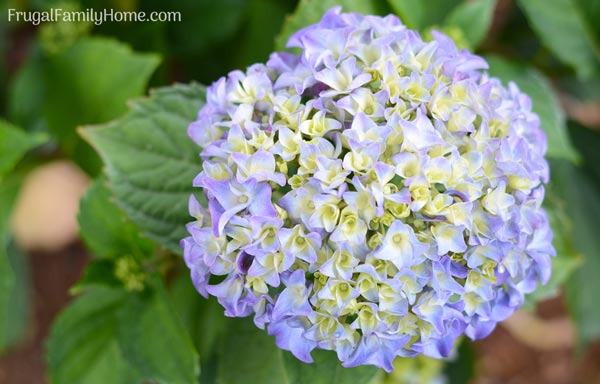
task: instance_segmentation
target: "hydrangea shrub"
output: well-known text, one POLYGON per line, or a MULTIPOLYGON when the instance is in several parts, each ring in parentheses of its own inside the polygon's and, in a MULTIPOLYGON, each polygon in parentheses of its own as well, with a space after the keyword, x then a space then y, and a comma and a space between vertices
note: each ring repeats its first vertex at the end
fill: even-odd
POLYGON ((507 88, 486 73, 486 60, 465 50, 459 51, 451 39, 434 31, 432 42, 423 41, 417 32, 407 29, 395 16, 380 17, 340 13, 340 8, 333 8, 317 23, 292 35, 287 46, 300 49, 300 54, 273 53, 266 64, 257 64, 216 81, 207 91, 207 102, 189 128, 189 135, 201 148, 202 170, 193 182, 207 197, 208 209, 190 198, 190 214, 197 219, 187 226, 190 236, 181 241, 196 289, 204 296, 215 295, 229 317, 254 316, 254 323, 275 337, 276 344, 309 363, 314 348, 334 350, 345 367, 372 364, 391 372, 394 357, 423 355, 440 358, 450 355, 457 337, 483 338, 522 304, 525 296, 550 278, 553 234, 541 205, 549 172, 545 159, 546 139, 537 116, 531 112, 531 100, 512 82, 507 88))

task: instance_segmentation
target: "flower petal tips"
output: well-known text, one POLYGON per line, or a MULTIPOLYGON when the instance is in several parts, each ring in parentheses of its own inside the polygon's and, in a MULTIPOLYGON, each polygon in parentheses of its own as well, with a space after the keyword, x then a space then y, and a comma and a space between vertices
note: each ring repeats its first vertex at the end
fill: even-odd
POLYGON ((229 316, 254 316, 255 323, 275 337, 276 346, 289 350, 303 362, 310 362, 313 348, 334 350, 344 366, 375 365, 390 372, 395 357, 422 355, 440 358, 450 355, 456 339, 465 334, 472 339, 484 337, 523 304, 524 296, 549 279, 554 252, 548 218, 541 206, 549 171, 545 157, 546 139, 527 99, 513 83, 508 89, 486 73, 487 62, 465 50, 459 51, 448 37, 434 32, 432 41, 424 41, 396 18, 343 14, 338 6, 328 11, 320 22, 292 35, 287 46, 300 48, 300 54, 273 53, 268 62, 230 73, 207 89, 207 102, 187 131, 199 147, 203 161, 193 185, 201 188, 208 202, 206 209, 190 198, 190 212, 195 221, 187 226, 190 236, 181 241, 195 287, 204 296, 215 295, 229 316))

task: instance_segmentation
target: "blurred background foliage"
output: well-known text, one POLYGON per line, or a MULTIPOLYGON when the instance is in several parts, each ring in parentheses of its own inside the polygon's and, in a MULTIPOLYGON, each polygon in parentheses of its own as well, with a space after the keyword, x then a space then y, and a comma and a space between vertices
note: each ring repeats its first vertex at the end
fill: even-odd
MULTIPOLYGON (((126 113, 128 100, 147 94, 148 89, 178 82, 209 84, 229 72, 267 59, 271 51, 285 49, 285 41, 294 30, 317 21, 331 6, 342 5, 344 10, 383 15, 393 13, 425 37, 438 29, 454 38, 458 45, 484 55, 490 64, 490 73, 506 82, 515 81, 531 98, 548 138, 548 155, 552 173, 545 204, 552 223, 558 255, 553 261, 554 274, 549 284, 530 296, 525 310, 534 311, 537 302, 563 293, 580 352, 600 336, 600 33, 600 1, 592 0, 182 0, 166 2, 158 0, 0 0, 0 351, 6 351, 24 336, 32 312, 31 271, 22 250, 28 248, 15 229, 13 212, 26 176, 45 164, 66 158, 95 180, 82 199, 79 217, 80 236, 94 256, 72 293, 86 292, 58 316, 49 341, 48 370, 54 383, 129 382, 151 379, 161 382, 190 382, 196 380, 200 360, 202 382, 256 382, 273 380, 283 369, 300 383, 298 363, 273 348, 271 339, 239 319, 224 321, 215 303, 202 301, 192 288, 179 258, 141 235, 149 229, 135 224, 115 203, 101 173, 102 160, 78 133, 77 127, 105 123, 126 113), (159 23, 44 23, 38 26, 23 22, 7 21, 8 10, 41 11, 52 8, 68 10, 171 11, 181 12, 181 22, 159 23), (235 347, 254 345, 252 355, 235 347), (266 360, 271 362, 257 371, 254 365, 266 360), (158 342, 151 334, 163 336, 158 342)), ((476 374, 472 345, 464 341, 457 356, 447 364, 429 359, 399 360, 394 374, 355 372, 375 382, 467 382, 476 374)), ((336 374, 336 383, 350 382, 352 376, 336 374)), ((336 368, 325 356, 320 363, 336 372, 336 368)), ((196 105, 184 98, 182 104, 196 105)), ((163 92, 158 99, 171 97, 163 92)), ((308 376, 319 379, 314 371, 308 376)))

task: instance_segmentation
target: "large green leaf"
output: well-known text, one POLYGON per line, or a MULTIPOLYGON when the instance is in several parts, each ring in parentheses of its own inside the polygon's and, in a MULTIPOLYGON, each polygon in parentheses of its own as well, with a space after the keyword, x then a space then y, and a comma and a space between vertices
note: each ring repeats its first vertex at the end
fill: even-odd
POLYGON ((115 259, 103 258, 92 260, 85 268, 83 275, 77 283, 68 290, 72 294, 79 294, 91 288, 100 287, 119 288, 123 288, 123 282, 117 278, 115 272, 116 270, 115 259))
POLYGON ((459 5, 453 9, 446 19, 444 24, 448 26, 455 26, 460 28, 469 42, 472 48, 478 47, 485 37, 491 25, 492 20, 496 3, 496 0, 475 0, 473 1, 467 1, 459 5))
POLYGON ((113 203, 111 193, 106 185, 106 179, 101 177, 90 186, 81 200, 78 218, 80 234, 86 244, 95 255, 99 257, 116 258, 121 256, 132 255, 143 257, 148 256, 152 251, 152 242, 142 237, 137 227, 127 219, 123 211, 113 203))
POLYGON ((133 293, 101 286, 87 287, 82 296, 78 298, 61 313, 53 325, 48 342, 47 359, 50 375, 54 384, 89 383, 134 383, 151 382, 175 384, 197 383, 199 371, 198 357, 189 339, 169 305, 168 298, 158 281, 152 288, 140 293, 133 293))
POLYGON ((14 173, 0 181, 0 245, 5 246, 7 243, 9 238, 10 220, 11 214, 19 192, 24 176, 18 173, 14 173))
POLYGON ((171 301, 175 310, 192 340, 200 356, 201 370, 200 384, 212 384, 216 382, 219 345, 227 325, 227 320, 224 316, 224 310, 215 297, 202 298, 193 286, 189 273, 184 273, 173 282, 170 291, 171 301))
POLYGON ((552 258, 552 274, 550 279, 547 284, 540 286, 532 293, 526 296, 525 308, 533 310, 536 303, 555 296, 559 294, 561 289, 565 283, 577 269, 581 266, 583 259, 581 255, 574 246, 573 239, 573 222, 567 210, 566 191, 566 186, 560 184, 564 182, 558 175, 555 179, 551 179, 550 184, 546 188, 544 207, 548 215, 553 233, 553 244, 556 250, 556 256, 552 258))
POLYGON ((334 353, 330 351, 313 351, 312 355, 315 361, 312 365, 301 362, 288 352, 277 348, 272 337, 268 336, 266 331, 258 329, 250 319, 230 319, 228 323, 228 327, 221 345, 221 351, 218 362, 217 377, 217 382, 221 384, 269 383, 280 384, 310 384, 321 383, 334 384, 357 383, 368 383, 379 372, 374 366, 364 366, 353 368, 343 368, 334 353))
POLYGON ((597 21, 600 20, 600 2, 596 0, 575 0, 576 4, 581 11, 581 15, 585 18, 588 31, 596 36, 596 44, 600 43, 600 23, 597 21))
POLYGON ((400 17, 404 24, 410 28, 422 31, 428 27, 435 25, 441 25, 444 20, 452 11, 452 10, 462 2, 461 0, 430 0, 426 1, 420 0, 388 0, 388 2, 396 14, 400 17))
POLYGON ((600 239, 597 232, 597 220, 600 215, 600 194, 597 187, 583 171, 574 167, 566 167, 558 171, 562 173, 561 182, 567 183, 568 187, 567 203, 574 223, 573 239, 575 246, 584 256, 583 265, 571 277, 566 284, 567 303, 575 323, 580 342, 587 343, 600 336, 600 307, 598 303, 598 292, 600 292, 600 246, 600 239))
POLYGON ((48 56, 44 63, 44 96, 43 113, 50 131, 59 141, 64 151, 75 158, 88 172, 94 173, 96 167, 92 152, 77 136, 76 127, 83 124, 94 124, 106 122, 117 117, 127 110, 126 100, 142 95, 150 77, 159 63, 159 59, 156 55, 135 53, 127 46, 114 40, 97 38, 82 38, 67 49, 55 55, 48 56))
POLYGON ((455 356, 448 361, 444 368, 444 374, 448 383, 467 383, 472 381, 476 371, 475 364, 476 361, 474 348, 469 340, 463 340, 458 348, 455 356))
POLYGON ((289 2, 278 0, 248 0, 248 10, 246 20, 245 27, 241 36, 239 48, 236 53, 237 62, 241 68, 257 62, 264 62, 268 59, 269 55, 274 50, 275 38, 281 29, 284 18, 289 11, 291 11, 289 2))
POLYGON ((600 144, 600 131, 587 128, 576 123, 570 121, 569 130, 574 143, 584 160, 582 165, 590 175, 594 177, 597 185, 600 186, 600 150, 599 152, 600 144))
POLYGON ((486 58, 490 66, 489 71, 491 75, 498 77, 506 84, 511 81, 515 82, 521 91, 529 95, 532 101, 532 110, 540 117, 541 123, 541 127, 545 132, 547 137, 548 147, 547 156, 566 159, 574 161, 577 157, 577 153, 570 142, 566 129, 565 117, 563 112, 559 105, 553 90, 548 80, 540 73, 533 68, 520 65, 495 56, 491 56, 486 58))
POLYGON ((180 0, 171 6, 172 10, 181 12, 182 16, 181 22, 169 23, 169 38, 172 43, 169 47, 170 51, 180 54, 185 53, 197 54, 208 49, 213 45, 218 44, 231 37, 239 29, 241 21, 246 10, 248 0, 180 0))
MULTIPOLYGON (((557 79, 557 85, 559 88, 577 101, 584 103, 596 103, 597 106, 600 101, 600 73, 591 79, 581 80, 573 76, 567 76, 557 79)), ((585 115, 592 115, 594 114, 589 112, 585 115)))
POLYGON ((46 79, 49 85, 45 105, 45 112, 48 118, 50 129, 60 136, 76 137, 75 127, 80 124, 91 124, 104 122, 119 116, 126 111, 126 103, 129 99, 143 94, 149 77, 159 63, 159 58, 153 54, 133 52, 129 47, 117 41, 103 38, 83 38, 63 52, 49 58, 46 79))
POLYGON ((97 150, 104 160, 110 188, 115 196, 116 202, 147 236, 176 252, 180 252, 179 241, 186 236, 185 223, 190 221, 187 209, 188 199, 193 192, 192 181, 201 168, 201 163, 198 156, 199 148, 187 137, 187 125, 196 118, 198 109, 202 106, 205 95, 204 88, 198 85, 179 85, 172 87, 158 89, 148 98, 132 102, 130 111, 122 118, 101 126, 84 128, 81 133, 97 150))
POLYGON ((10 342, 12 332, 9 329, 8 319, 11 311, 10 305, 13 297, 14 290, 17 285, 17 278, 11 264, 5 244, 0 244, 0 352, 5 350, 10 342))
POLYGON ((22 182, 22 175, 12 174, 0 181, 0 351, 4 350, 18 340, 22 335, 27 323, 29 285, 27 278, 26 267, 23 257, 15 246, 9 243, 9 227, 11 213, 22 182))
POLYGON ((45 94, 45 86, 44 71, 45 61, 39 44, 34 43, 30 50, 28 58, 14 75, 12 80, 9 84, 7 106, 7 115, 9 120, 27 131, 40 132, 48 132, 47 124, 42 112, 42 106, 44 102, 45 94))
POLYGON ((570 130, 575 142, 583 155, 583 168, 570 167, 564 164, 553 164, 553 176, 557 184, 561 185, 567 198, 567 208, 573 223, 572 239, 575 249, 582 254, 584 258, 582 267, 577 270, 567 282, 567 303, 576 324, 580 342, 585 344, 600 336, 600 307, 598 303, 598 293, 600 289, 600 238, 598 234, 598 217, 600 217, 600 171, 598 171, 598 149, 600 145, 600 134, 577 125, 570 123, 570 130))
POLYGON ((250 319, 229 319, 227 331, 220 345, 220 353, 218 363, 218 371, 217 382, 221 384, 248 384, 252 383, 277 384, 282 383, 287 384, 291 383, 287 376, 283 358, 283 352, 277 349, 272 338, 267 335, 265 331, 258 330, 250 319))
POLYGON ((41 144, 46 140, 46 136, 42 134, 29 134, 21 130, 8 122, 4 120, 0 119, 0 178, 14 167, 19 160, 24 156, 27 151, 41 144))
POLYGON ((29 324, 31 297, 31 283, 29 273, 29 266, 24 254, 13 242, 10 242, 4 249, 0 249, 0 275, 2 279, 6 278, 8 280, 2 283, 0 288, 1 294, 0 305, 3 305, 0 309, 0 351, 17 344, 22 339, 26 332, 29 324), (12 288, 7 292, 6 287, 12 288), (7 270, 6 261, 10 270, 7 270))
MULTIPOLYGON (((8 32, 7 34, 8 27, 7 23, 2 23, 0 26, 0 84, 4 84, 7 82, 8 74, 7 62, 8 56, 6 53, 8 49, 8 32)), ((5 106, 5 96, 6 90, 3 86, 0 90, 0 106, 5 106)), ((6 15, 6 6, 3 1, 0 5, 0 12, 6 15)))
POLYGON ((117 320, 116 315, 126 302, 126 294, 120 291, 103 288, 97 288, 87 292, 72 303, 58 316, 51 330, 47 346, 47 363, 51 380, 55 384, 100 384, 104 383, 127 384, 141 382, 142 377, 127 363, 120 349, 117 339, 117 320))
POLYGON ((600 35, 594 32, 594 25, 597 25, 598 19, 590 19, 588 10, 595 10, 596 17, 598 13, 597 7, 592 9, 594 1, 584 0, 518 0, 519 5, 526 15, 531 26, 541 39, 543 44, 562 61, 575 69, 579 77, 588 78, 598 71, 600 52, 600 35))
POLYGON ((327 10, 341 4, 343 12, 356 12, 366 14, 380 14, 383 8, 379 1, 375 0, 362 0, 358 1, 354 0, 300 0, 296 9, 293 14, 287 17, 280 33, 277 37, 275 46, 277 50, 281 50, 285 49, 286 43, 290 36, 302 28, 315 23, 320 20, 327 10))
POLYGON ((154 382, 174 384, 185 384, 197 382, 200 370, 199 357, 190 339, 169 303, 169 299, 161 283, 157 281, 154 285, 154 289, 137 294, 131 294, 119 314, 119 344, 124 353, 125 358, 148 380, 154 382))
POLYGON ((333 351, 316 350, 311 353, 315 363, 309 364, 303 363, 290 353, 282 351, 280 353, 283 359, 287 374, 290 383, 323 384, 365 383, 369 383, 378 372, 378 369, 372 366, 361 366, 353 368, 344 368, 333 351))
MULTIPOLYGON (((215 346, 218 339, 226 328, 226 322, 223 315, 224 309, 213 296, 208 299, 203 298, 196 290, 193 286, 189 273, 185 273, 174 281, 170 290, 171 301, 175 310, 191 338, 195 346, 201 357, 203 363, 208 361, 215 352, 215 346)), ((205 376, 206 372, 203 366, 202 372, 202 376, 205 376)))

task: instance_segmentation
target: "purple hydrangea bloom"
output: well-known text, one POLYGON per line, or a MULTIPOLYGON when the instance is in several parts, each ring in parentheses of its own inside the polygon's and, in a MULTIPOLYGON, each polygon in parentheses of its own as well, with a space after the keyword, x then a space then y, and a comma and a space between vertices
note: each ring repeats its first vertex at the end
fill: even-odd
POLYGON ((548 219, 541 205, 549 172, 545 159, 546 139, 537 116, 531 112, 531 102, 512 82, 507 88, 486 73, 487 62, 465 50, 459 51, 450 39, 436 32, 428 43, 393 16, 379 17, 340 13, 340 8, 333 8, 317 23, 292 35, 287 45, 301 49, 300 55, 273 53, 267 63, 252 65, 246 72, 236 71, 209 87, 206 104, 189 128, 189 136, 202 147, 203 169, 193 183, 202 188, 209 204, 205 210, 192 198, 189 211, 197 220, 187 226, 191 236, 181 241, 194 284, 202 295, 215 295, 229 316, 254 316, 255 324, 275 336, 276 344, 306 362, 313 361, 309 353, 316 348, 334 350, 345 367, 372 364, 390 371, 395 357, 421 354, 437 358, 447 357, 461 334, 474 339, 484 337, 523 304, 524 296, 549 279, 554 252, 548 219), (220 283, 212 285, 210 277, 216 275, 220 283))

